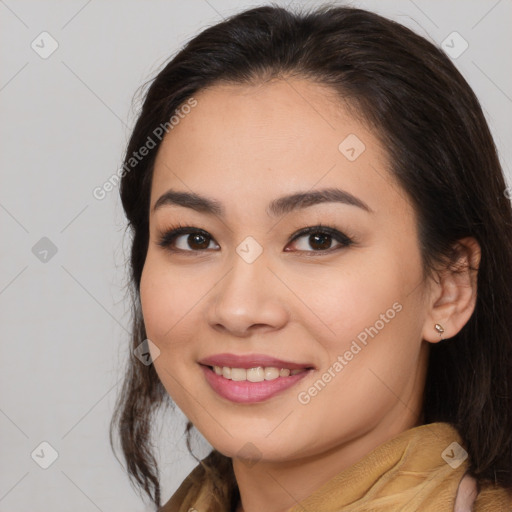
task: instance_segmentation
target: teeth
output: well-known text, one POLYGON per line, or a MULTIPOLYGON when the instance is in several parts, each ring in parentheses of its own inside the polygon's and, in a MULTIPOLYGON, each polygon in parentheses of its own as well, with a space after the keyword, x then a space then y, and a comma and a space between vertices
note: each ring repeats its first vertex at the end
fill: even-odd
POLYGON ((240 381, 261 382, 265 380, 274 380, 280 377, 285 377, 306 371, 306 368, 290 370, 286 368, 268 367, 261 367, 261 366, 248 369, 227 367, 213 366, 213 370, 217 375, 221 375, 225 378, 235 381, 240 381))
MULTIPOLYGON (((286 372, 286 370, 284 369, 279 370, 275 367, 268 367, 264 369, 264 374, 265 380, 273 380, 279 377, 280 376, 288 376, 286 375, 281 375, 281 372, 286 372)), ((288 373, 289 375, 289 370, 288 373)))
MULTIPOLYGON (((236 381, 240 381, 247 380, 247 373, 245 369, 235 368, 231 368, 231 380, 236 381)), ((223 368, 223 373, 225 369, 226 368, 223 368)))
POLYGON ((251 382, 260 382, 264 380, 266 376, 265 371, 263 367, 259 367, 255 368, 247 369, 245 373, 246 373, 246 379, 251 382))

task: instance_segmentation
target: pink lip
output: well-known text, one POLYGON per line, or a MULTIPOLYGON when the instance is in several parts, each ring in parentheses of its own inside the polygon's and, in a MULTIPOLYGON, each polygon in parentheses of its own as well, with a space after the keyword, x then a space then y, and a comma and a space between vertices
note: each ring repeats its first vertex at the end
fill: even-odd
POLYGON ((291 370, 305 368, 313 368, 313 365, 308 363, 304 364, 281 360, 273 357, 262 354, 257 354, 239 355, 227 353, 222 353, 211 356, 198 361, 200 364, 208 366, 213 366, 241 368, 247 369, 260 366, 263 367, 268 367, 287 368, 291 370))
MULTIPOLYGON (((241 381, 233 381, 215 373, 209 366, 201 365, 203 371, 208 382, 214 391, 224 398, 237 403, 252 403, 264 401, 289 388, 311 373, 312 369, 304 371, 292 376, 284 377, 279 377, 273 380, 259 382, 241 381)), ((239 368, 242 366, 234 366, 239 368)))

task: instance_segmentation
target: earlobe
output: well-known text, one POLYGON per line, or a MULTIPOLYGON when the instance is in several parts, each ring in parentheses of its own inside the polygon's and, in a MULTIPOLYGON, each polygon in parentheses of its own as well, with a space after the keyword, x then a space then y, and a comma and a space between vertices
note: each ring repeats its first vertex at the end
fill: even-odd
POLYGON ((455 336, 469 320, 475 308, 477 295, 477 281, 478 269, 480 264, 481 250, 480 245, 474 237, 468 237, 459 240, 454 247, 454 257, 451 263, 437 274, 438 278, 431 289, 430 306, 424 325, 423 337, 427 342, 436 343, 455 336))

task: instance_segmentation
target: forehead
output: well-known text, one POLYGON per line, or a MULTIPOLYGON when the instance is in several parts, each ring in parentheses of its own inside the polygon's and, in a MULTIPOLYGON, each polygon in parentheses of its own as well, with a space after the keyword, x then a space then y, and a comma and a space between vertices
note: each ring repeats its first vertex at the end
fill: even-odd
POLYGON ((200 91, 194 95, 198 105, 180 123, 173 131, 176 139, 183 135, 190 139, 192 135, 205 141, 224 139, 227 144, 237 142, 251 142, 256 148, 258 141, 268 144, 274 141, 280 145, 284 141, 317 141, 322 138, 326 144, 331 140, 325 137, 330 131, 332 135, 340 129, 340 125, 359 131, 364 129, 345 110, 345 102, 332 88, 303 79, 293 79, 277 79, 252 85, 242 84, 218 84, 200 91), (225 140, 226 135, 232 135, 235 139, 225 140), (187 133, 183 134, 187 126, 187 133))
POLYGON ((364 191, 369 202, 385 192, 392 193, 397 186, 388 170, 388 157, 377 137, 358 120, 348 113, 345 104, 333 89, 304 79, 281 79, 254 85, 219 84, 200 91, 193 96, 197 103, 164 138, 156 159, 153 180, 151 205, 169 188, 191 191, 212 197, 226 197, 238 193, 239 201, 281 195, 315 187, 341 187, 349 191, 364 191))

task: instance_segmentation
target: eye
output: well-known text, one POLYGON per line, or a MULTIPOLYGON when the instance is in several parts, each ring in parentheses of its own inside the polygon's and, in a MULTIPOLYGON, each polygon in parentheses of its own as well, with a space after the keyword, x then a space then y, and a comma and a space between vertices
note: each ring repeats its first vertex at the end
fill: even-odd
POLYGON ((199 252, 208 249, 212 238, 206 231, 198 228, 183 226, 182 226, 166 231, 160 238, 158 242, 159 246, 166 248, 172 251, 195 252, 199 252), (176 244, 175 242, 181 238, 183 239, 176 244))
POLYGON ((341 248, 350 246, 353 242, 353 240, 338 230, 328 226, 316 225, 301 230, 298 234, 293 237, 292 242, 305 237, 305 241, 299 245, 299 251, 310 252, 332 252, 341 248), (338 242, 339 246, 333 248, 331 245, 333 241, 338 242), (308 246, 313 248, 313 251, 308 251, 308 246))

